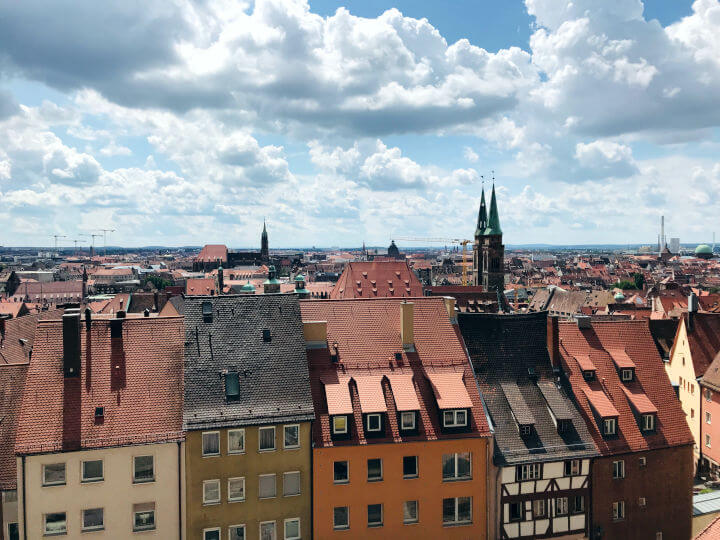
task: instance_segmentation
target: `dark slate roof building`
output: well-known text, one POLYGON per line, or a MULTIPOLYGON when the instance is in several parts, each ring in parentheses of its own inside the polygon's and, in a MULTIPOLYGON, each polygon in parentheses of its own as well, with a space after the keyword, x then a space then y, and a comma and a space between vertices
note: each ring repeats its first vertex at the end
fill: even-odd
POLYGON ((184 426, 187 430, 227 426, 254 425, 266 423, 299 422, 313 420, 314 416, 299 303, 296 295, 227 295, 186 297, 183 305, 186 332, 185 355, 185 391, 184 426), (237 395, 227 396, 228 375, 237 381, 237 395))
POLYGON ((494 464, 501 469, 497 487, 500 499, 496 538, 513 538, 549 537, 583 533, 588 528, 590 459, 598 454, 583 418, 553 371, 547 348, 547 312, 519 315, 503 315, 475 313, 459 313, 459 325, 471 359, 478 384, 495 432, 494 464))

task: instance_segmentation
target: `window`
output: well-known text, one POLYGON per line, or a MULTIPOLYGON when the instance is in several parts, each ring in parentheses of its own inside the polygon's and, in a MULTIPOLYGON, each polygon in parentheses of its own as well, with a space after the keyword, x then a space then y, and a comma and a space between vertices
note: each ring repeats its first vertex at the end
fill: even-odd
POLYGON ((558 433, 565 433, 569 431, 572 425, 572 421, 565 419, 560 419, 558 420, 557 421, 557 429, 558 433))
POLYGON ((621 370, 622 380, 626 382, 634 380, 633 379, 633 370, 629 369, 623 369, 621 370))
POLYGON ((82 471, 82 482, 94 482, 103 480, 103 460, 94 460, 92 461, 83 461, 81 469, 82 471))
POLYGON ((604 421, 604 434, 607 436, 616 434, 616 422, 617 422, 616 418, 605 418, 604 421))
POLYGON ((334 483, 338 484, 349 483, 349 461, 334 461, 334 483))
POLYGON ((231 454, 244 453, 245 449, 245 429, 234 429, 232 430, 228 430, 228 453, 231 454))
POLYGON ((367 459, 367 477, 368 481, 377 481, 382 480, 383 476, 382 465, 382 460, 378 458, 367 459))
POLYGON ((58 463, 54 464, 47 464, 43 465, 43 486, 62 485, 66 484, 66 476, 65 463, 58 463))
POLYGON ((641 467, 645 467, 647 462, 646 459, 647 458, 643 456, 639 458, 639 466, 641 467))
POLYGON ((49 513, 44 515, 44 535, 52 535, 67 534, 67 527, 66 512, 58 512, 56 513, 49 513))
POLYGON ((711 413, 708 411, 706 411, 706 422, 707 424, 711 424, 711 413))
POLYGON ((443 459, 442 467, 443 473, 443 480, 448 480, 471 479, 471 453, 465 452, 466 453, 444 454, 443 459))
POLYGON ((84 531, 104 529, 104 513, 103 508, 96 508, 94 509, 84 509, 82 513, 82 530, 84 531))
POLYGON ((229 540, 246 540, 246 528, 244 524, 242 525, 235 525, 229 527, 229 540))
POLYGON ((519 431, 521 436, 530 436, 532 433, 532 425, 526 424, 524 425, 520 425, 519 427, 519 431))
POLYGON ((612 502, 612 516, 613 520, 620 520, 624 519, 625 515, 625 506, 624 501, 612 502))
POLYGON ((555 499, 555 516, 562 516, 568 514, 568 497, 559 497, 555 499))
POLYGON ((269 521, 267 522, 261 522, 259 526, 260 540, 276 540, 276 523, 273 521, 269 521))
POLYGON ((220 454, 219 447, 219 432, 203 432, 202 435, 202 456, 215 456, 220 454))
POLYGON ((625 477, 625 473, 624 460, 617 461, 613 461, 613 479, 621 479, 625 477))
POLYGON ((510 502, 509 505, 509 521, 519 521, 523 520, 524 508, 524 504, 520 502, 510 502))
POLYGON ((382 429, 382 418, 380 414, 368 414, 366 417, 366 430, 369 432, 380 432, 382 429))
POLYGON ((349 508, 346 506, 343 507, 335 507, 333 513, 333 529, 349 529, 349 508))
POLYGON ((270 451, 275 450, 275 427, 260 427, 259 430, 259 451, 270 451))
POLYGON ((538 500, 534 500, 532 504, 533 516, 536 519, 541 518, 545 518, 547 514, 547 501, 544 499, 540 499, 538 500))
POLYGON ((416 413, 413 411, 409 412, 402 412, 400 420, 401 420, 400 425, 401 430, 412 430, 416 429, 416 413))
POLYGON ((243 501, 245 500, 245 477, 236 477, 234 478, 228 478, 228 501, 232 502, 243 501))
POLYGON ((383 525, 383 504, 371 504, 367 506, 367 521, 368 527, 378 527, 383 525))
POLYGON ((571 512, 575 514, 582 513, 584 512, 584 496, 573 496, 571 500, 571 512))
POLYGON ((418 456, 403 456, 403 478, 414 478, 418 477, 418 456))
POLYGON ((227 401, 235 401, 239 400, 240 396, 239 383, 239 374, 236 372, 229 372, 225 374, 225 393, 227 401))
MULTIPOLYGON (((712 400, 712 392, 710 389, 706 389, 705 391, 705 395, 706 399, 708 402, 712 400)), ((663 533, 658 533, 661 534, 663 533)))
POLYGON ((443 525, 451 525, 471 523, 472 519, 472 497, 443 498, 443 525))
POLYGON ((299 438, 299 425, 285 425, 284 428, 284 442, 283 446, 287 449, 298 448, 300 447, 299 438))
POLYGON ((208 301, 204 301, 201 306, 204 322, 212 322, 213 314, 212 303, 208 301))
POLYGON ((652 414, 646 414, 642 416, 642 431, 654 431, 655 425, 655 416, 652 414))
POLYGON ((221 501, 220 486, 220 479, 214 479, 210 480, 203 481, 203 504, 216 504, 221 501))
POLYGON ((142 504, 137 504, 133 505, 133 530, 135 531, 150 530, 155 529, 155 503, 144 503, 142 504))
POLYGON ((404 524, 411 524, 419 522, 418 511, 418 501, 414 500, 412 501, 405 501, 403 505, 403 520, 404 524))
POLYGON ((565 469, 564 476, 576 476, 581 474, 581 460, 577 459, 565 461, 565 469))
POLYGON ((300 518, 290 518, 284 520, 284 540, 298 540, 301 538, 300 529, 300 518))
POLYGON ((644 497, 639 497, 639 499, 638 503, 640 507, 645 507, 646 505, 646 498, 644 497))
POLYGON ((333 416, 333 434, 348 434, 348 429, 347 416, 343 415, 333 416))
POLYGON ((467 425, 467 411, 464 409, 458 409, 454 410, 445 410, 443 413, 443 426, 447 428, 459 427, 463 427, 467 425))
POLYGON ((154 481, 154 456, 135 456, 133 459, 133 479, 134 483, 150 482, 154 481))
POLYGON ((259 497, 260 499, 276 497, 276 475, 274 474, 259 475, 259 497))
POLYGON ((691 418, 694 418, 694 409, 691 408, 690 413, 691 418))
POLYGON ((521 481, 538 479, 542 478, 542 464, 537 463, 535 464, 520 465, 516 467, 516 477, 517 481, 521 481))
POLYGON ((583 371, 583 376, 586 381, 589 381, 594 380, 595 376, 595 371, 591 370, 585 370, 587 371, 583 371))
POLYGON ((220 540, 220 528, 211 528, 207 529, 203 529, 203 540, 220 540))
POLYGON ((706 447, 710 448, 711 446, 711 438, 709 434, 706 434, 706 447))
POLYGON ((262 334, 264 343, 265 342, 270 342, 271 340, 271 333, 270 329, 263 329, 262 334))
POLYGON ((11 523, 8 523, 8 540, 20 540, 19 529, 19 524, 15 522, 11 523))
POLYGON ((283 496, 293 496, 301 494, 301 486, 300 471, 294 471, 292 472, 285 472, 283 475, 283 496))

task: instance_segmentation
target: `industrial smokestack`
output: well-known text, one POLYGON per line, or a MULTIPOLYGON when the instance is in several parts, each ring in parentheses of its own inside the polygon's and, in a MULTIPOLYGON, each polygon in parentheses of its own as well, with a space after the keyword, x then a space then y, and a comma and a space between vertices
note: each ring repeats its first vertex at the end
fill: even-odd
POLYGON ((665 250, 666 245, 664 227, 664 216, 665 215, 661 216, 661 251, 665 250))

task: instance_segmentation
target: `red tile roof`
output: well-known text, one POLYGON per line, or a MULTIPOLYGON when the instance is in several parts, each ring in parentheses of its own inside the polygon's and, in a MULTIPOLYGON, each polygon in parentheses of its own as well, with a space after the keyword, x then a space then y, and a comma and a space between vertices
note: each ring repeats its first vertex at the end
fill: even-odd
POLYGON ((659 412, 644 392, 633 384, 631 388, 624 386, 620 386, 630 401, 634 409, 640 414, 655 414, 659 412))
POLYGON ((356 384, 358 395, 360 401, 361 411, 364 413, 374 413, 387 412, 387 408, 382 387, 382 380, 383 376, 379 375, 373 375, 357 374, 352 377, 356 384))
MULTIPOLYGON (((441 399, 445 399, 445 381, 450 378, 456 384, 462 384, 468 397, 461 404, 471 406, 471 432, 455 433, 452 438, 486 436, 490 433, 470 364, 456 325, 451 324, 443 298, 422 297, 409 299, 414 305, 414 338, 415 352, 403 352, 400 330, 400 299, 304 300, 300 302, 303 321, 327 321, 327 342, 338 344, 338 363, 331 362, 328 348, 308 348, 311 384, 316 416, 313 431, 315 445, 322 446, 400 442, 407 440, 433 440, 449 436, 441 432, 437 401, 429 378, 442 381, 441 399), (362 388, 368 382, 367 376, 379 377, 387 415, 386 437, 365 440, 362 422, 363 404, 371 406, 379 396, 375 391, 372 399, 367 399, 364 388, 358 392, 358 379, 362 388), (351 414, 351 438, 346 441, 332 441, 330 434, 330 414, 351 414), (397 417, 397 410, 418 410, 418 435, 400 435, 397 417), (328 394, 329 381, 339 385, 328 394), (400 360, 396 360, 395 354, 400 354, 400 360)), ((453 399, 459 406, 457 386, 447 399, 453 399)))
POLYGON ((21 407, 22 398, 28 366, 26 363, 21 365, 0 365, 0 490, 16 489, 17 485, 16 470, 15 445, 17 421, 21 407))
POLYGON ((222 264, 227 264, 228 258, 228 248, 224 245, 205 245, 195 259, 196 262, 216 262, 219 258, 222 264))
POLYGON ((581 370, 586 371, 595 371, 595 366, 590 359, 589 354, 578 354, 574 356, 579 365, 581 370))
POLYGON ((719 516, 713 520, 703 529, 694 537, 694 540, 716 540, 720 538, 720 516, 719 516))
POLYGON ((61 320, 43 321, 38 324, 33 356, 27 378, 17 432, 16 451, 22 454, 52 452, 182 439, 183 363, 185 333, 182 318, 126 318, 122 323, 122 338, 111 338, 111 319, 93 319, 89 332, 81 321, 81 377, 63 379, 63 329, 61 320), (105 407, 103 420, 95 420, 95 407, 105 407))
POLYGON ((351 262, 345 268, 336 285, 332 290, 330 298, 335 299, 360 298, 399 297, 416 297, 424 295, 421 283, 406 261, 386 260, 388 261, 358 262, 351 262))
POLYGON ((560 354, 563 367, 568 376, 579 407, 586 421, 598 449, 604 455, 692 444, 693 440, 682 409, 669 380, 649 329, 648 321, 593 321, 590 329, 581 329, 573 322, 559 322, 560 354), (616 365, 608 351, 623 349, 635 365, 635 382, 623 383, 620 379, 616 365), (652 433, 641 433, 633 407, 649 408, 648 402, 658 409, 656 431, 652 433), (605 438, 601 435, 593 409, 597 409, 599 414, 614 414, 612 408, 618 413, 618 436, 614 438, 605 438), (582 371, 576 359, 580 355, 589 355, 596 368, 596 379, 589 382, 583 378, 582 371))
POLYGON ((428 371, 427 375, 436 398, 439 409, 468 408, 473 406, 472 401, 468 393, 463 379, 464 375, 462 372, 445 372, 437 373, 428 371))
POLYGON ((683 317, 683 322, 687 331, 687 338, 695 371, 697 377, 703 376, 718 352, 720 352, 720 314, 704 313, 697 313, 693 314, 693 321, 692 325, 688 325, 689 318, 686 312, 683 317))
POLYGON ((635 368, 635 364, 623 348, 608 348, 607 350, 616 366, 620 369, 628 369, 635 368))
POLYGON ((216 286, 214 279, 208 278, 196 278, 194 279, 188 279, 186 283, 186 295, 214 295, 216 286))

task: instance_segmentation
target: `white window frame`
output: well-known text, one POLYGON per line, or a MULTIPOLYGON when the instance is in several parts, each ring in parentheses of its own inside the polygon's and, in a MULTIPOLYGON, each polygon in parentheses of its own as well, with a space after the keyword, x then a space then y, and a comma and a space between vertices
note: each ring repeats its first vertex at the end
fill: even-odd
POLYGON ((202 540, 206 540, 206 533, 213 532, 217 532, 218 534, 218 538, 222 539, 221 528, 219 527, 210 527, 212 528, 207 528, 203 529, 202 538, 202 540))
MULTIPOLYGON (((42 464, 42 487, 57 486, 66 485, 67 479, 67 467, 66 463, 62 462, 55 463, 42 464), (55 465, 63 465, 64 472, 62 481, 46 482, 46 468, 49 466, 53 466, 55 465)), ((59 513, 57 512, 50 512, 53 513, 59 513)))
POLYGON ((348 434, 348 426, 349 422, 348 415, 336 415, 332 417, 332 433, 335 435, 348 434), (344 419, 345 425, 344 429, 338 429, 336 423, 340 418, 344 419))
POLYGON ((228 479, 227 485, 228 493, 228 502, 242 502, 246 500, 246 486, 245 477, 232 477, 228 479), (243 491, 242 497, 231 497, 231 493, 230 484, 235 481, 239 481, 242 485, 242 493, 243 491))
POLYGON ((613 479, 625 479, 625 465, 624 460, 617 460, 613 462, 613 479))
POLYGON ((247 529, 245 524, 237 524, 235 525, 230 525, 228 528, 228 539, 231 539, 231 533, 232 529, 242 529, 243 531, 243 540, 247 540, 247 529))
POLYGON ((403 431, 408 431, 416 429, 416 415, 415 411, 402 411, 400 418, 401 422, 400 423, 400 429, 403 431), (412 420, 406 426, 406 419, 412 420))
POLYGON ((565 474, 566 477, 571 477, 578 476, 582 475, 582 460, 578 459, 571 459, 565 462, 569 464, 569 470, 570 468, 569 474, 565 474))
POLYGON ((96 460, 82 460, 80 469, 81 475, 81 483, 92 483, 104 481, 104 462, 101 458, 96 460), (100 477, 92 478, 85 478, 85 464, 91 462, 101 462, 102 474, 100 477))
POLYGON ((220 504, 222 500, 221 486, 220 479, 212 479, 208 480, 204 480, 202 483, 203 487, 203 505, 213 505, 220 504), (216 485, 217 487, 218 499, 208 499, 207 496, 206 487, 211 485, 216 485))
POLYGON ((220 448, 220 431, 208 431, 202 432, 201 441, 201 449, 202 457, 213 457, 221 455, 220 448), (205 442, 206 438, 211 436, 217 436, 217 448, 218 448, 217 452, 205 452, 205 442))
POLYGON ((99 507, 97 508, 86 508, 82 509, 81 514, 81 531, 89 531, 104 530, 104 508, 99 507), (85 523, 85 512, 89 510, 100 510, 102 513, 102 524, 94 526, 87 526, 85 523))
POLYGON ((415 524, 419 523, 419 504, 418 500, 412 500, 408 501, 403 501, 403 523, 406 525, 415 524), (406 508, 409 503, 414 503, 415 512, 414 513, 414 519, 407 519, 405 516, 405 512, 406 508))
POLYGON ((347 478, 343 480, 337 480, 335 477, 335 470, 334 463, 336 462, 333 462, 333 483, 336 484, 348 484, 350 481, 350 473, 349 460, 337 460, 337 462, 342 463, 346 463, 347 465, 347 478))
POLYGON ((542 464, 538 463, 528 464, 519 465, 520 474, 518 476, 518 481, 524 481, 542 479, 543 473, 542 464))
POLYGON ((443 526, 457 525, 468 524, 472 523, 473 517, 472 496, 468 496, 466 497, 445 497, 450 499, 454 499, 454 515, 455 519, 452 521, 444 521, 444 515, 443 518, 443 526), (459 499, 470 499, 470 519, 461 521, 459 519, 459 499))
POLYGON ((367 466, 368 467, 367 474, 367 481, 370 482, 378 482, 383 480, 384 476, 384 470, 383 459, 381 458, 370 458, 366 461, 368 461, 367 466), (378 477, 370 478, 370 474, 369 463, 370 459, 376 460, 379 461, 380 465, 380 476, 378 477))
POLYGON ((276 498, 277 496, 277 477, 276 473, 271 473, 269 474, 262 474, 258 475, 258 499, 261 500, 276 498), (266 477, 272 477, 275 487, 273 496, 266 496, 264 497, 260 496, 260 479, 266 477))
POLYGON ((616 435, 617 433, 617 419, 613 417, 614 418, 607 418, 603 419, 603 433, 605 436, 616 435), (612 430, 607 429, 611 425, 612 430))
POLYGON ((365 427, 366 431, 374 433, 381 432, 382 430, 382 415, 378 413, 371 413, 366 415, 366 425, 365 427), (377 427, 375 428, 371 427, 371 419, 377 420, 377 427))
POLYGON ((639 497, 638 502, 639 507, 641 507, 643 508, 647 506, 647 502, 645 497, 639 497))
POLYGON ((623 368, 621 371, 622 381, 625 382, 629 382, 633 380, 633 370, 631 369, 623 368))
POLYGON ((136 455, 132 457, 133 465, 133 475, 132 479, 134 484, 154 482, 156 480, 154 455, 150 454, 143 454, 141 455, 136 455), (151 478, 145 479, 138 479, 136 473, 136 460, 139 458, 144 458, 148 457, 152 458, 152 474, 151 478))
MULTIPOLYGON (((706 388, 705 391, 705 397, 708 402, 712 401, 712 391, 708 388, 706 388)), ((662 534, 661 532, 660 534, 662 534)))
POLYGON ((467 409, 447 409, 443 411, 443 427, 449 428, 462 427, 466 427, 468 423, 468 418, 467 409), (452 416, 452 420, 449 423, 447 420, 447 416, 445 416, 449 414, 452 416), (462 415, 464 419, 461 423, 458 417, 462 415))
POLYGON ((276 451, 277 447, 276 434, 275 426, 264 426, 258 428, 258 452, 271 452, 276 451), (261 443, 262 439, 261 432, 271 430, 272 430, 273 436, 273 447, 265 449, 261 448, 261 443))
POLYGON ((706 422, 707 424, 711 424, 711 413, 710 411, 706 411, 706 422))
POLYGON ((536 499, 532 501, 532 514, 534 519, 543 519, 547 518, 547 499, 536 499), (540 504, 542 512, 537 511, 540 504))
POLYGON ((349 506, 342 506, 338 507, 333 507, 333 530, 346 530, 350 528, 350 517, 349 506), (346 511, 347 521, 343 524, 337 524, 335 520, 335 509, 342 509, 343 507, 346 511))
POLYGON ((472 470, 472 452, 456 452, 452 454, 443 454, 443 460, 446 455, 452 456, 454 464, 454 472, 453 476, 447 478, 443 478, 443 481, 471 480, 473 471, 472 470), (468 458, 470 469, 468 476, 458 476, 458 461, 460 453, 464 454, 468 454, 468 458))
POLYGON ((367 504, 368 517, 367 526, 370 528, 378 528, 384 526, 384 504, 380 503, 367 504), (380 521, 371 523, 369 520, 369 506, 380 506, 380 521))
POLYGON ((624 501, 617 501, 612 503, 612 515, 613 521, 620 521, 625 519, 625 505, 624 501))
POLYGON ((655 431, 655 414, 643 414, 642 417, 642 431, 655 431))
POLYGON ((133 532, 145 531, 152 530, 156 530, 157 526, 157 518, 156 509, 154 508, 151 510, 145 510, 137 511, 133 510, 133 532), (153 526, 136 527, 136 518, 137 514, 144 514, 147 513, 153 513, 153 526))
POLYGON ((64 535, 67 534, 68 529, 68 525, 67 512, 63 511, 59 512, 48 512, 43 514, 43 532, 44 536, 64 535), (65 528, 61 531, 49 532, 47 528, 47 517, 52 514, 65 514, 65 528))
POLYGON ((299 517, 294 518, 288 518, 284 519, 283 530, 284 540, 301 540, 301 522, 299 517), (298 530, 298 534, 295 536, 287 536, 287 524, 290 522, 297 522, 298 530))
POLYGON ((555 497, 555 515, 556 517, 569 515, 569 501, 568 497, 555 497))
POLYGON ((639 466, 642 467, 646 467, 647 463, 647 460, 645 456, 641 456, 640 458, 639 456, 639 466))
POLYGON ((283 449, 297 449, 301 447, 300 438, 300 424, 289 424, 283 426, 283 449), (289 428, 295 428, 297 431, 297 445, 287 445, 287 435, 286 430, 289 428))
POLYGON ((245 454, 245 445, 246 441, 245 434, 245 429, 230 429, 227 433, 227 450, 228 454, 245 454), (242 448, 239 450, 235 450, 231 449, 230 443, 231 439, 231 433, 242 433, 242 448))
POLYGON ((259 523, 258 527, 259 539, 262 538, 262 533, 263 525, 267 525, 272 524, 273 528, 273 540, 277 540, 277 523, 274 519, 269 521, 263 521, 259 523))
POLYGON ((302 478, 301 471, 291 471, 283 472, 283 497, 291 497, 300 496, 302 493, 302 478), (287 475, 298 475, 298 493, 287 494, 285 489, 286 483, 286 479, 287 475))
POLYGON ((710 448, 711 446, 711 438, 710 434, 706 434, 706 439, 705 441, 706 447, 710 448))

